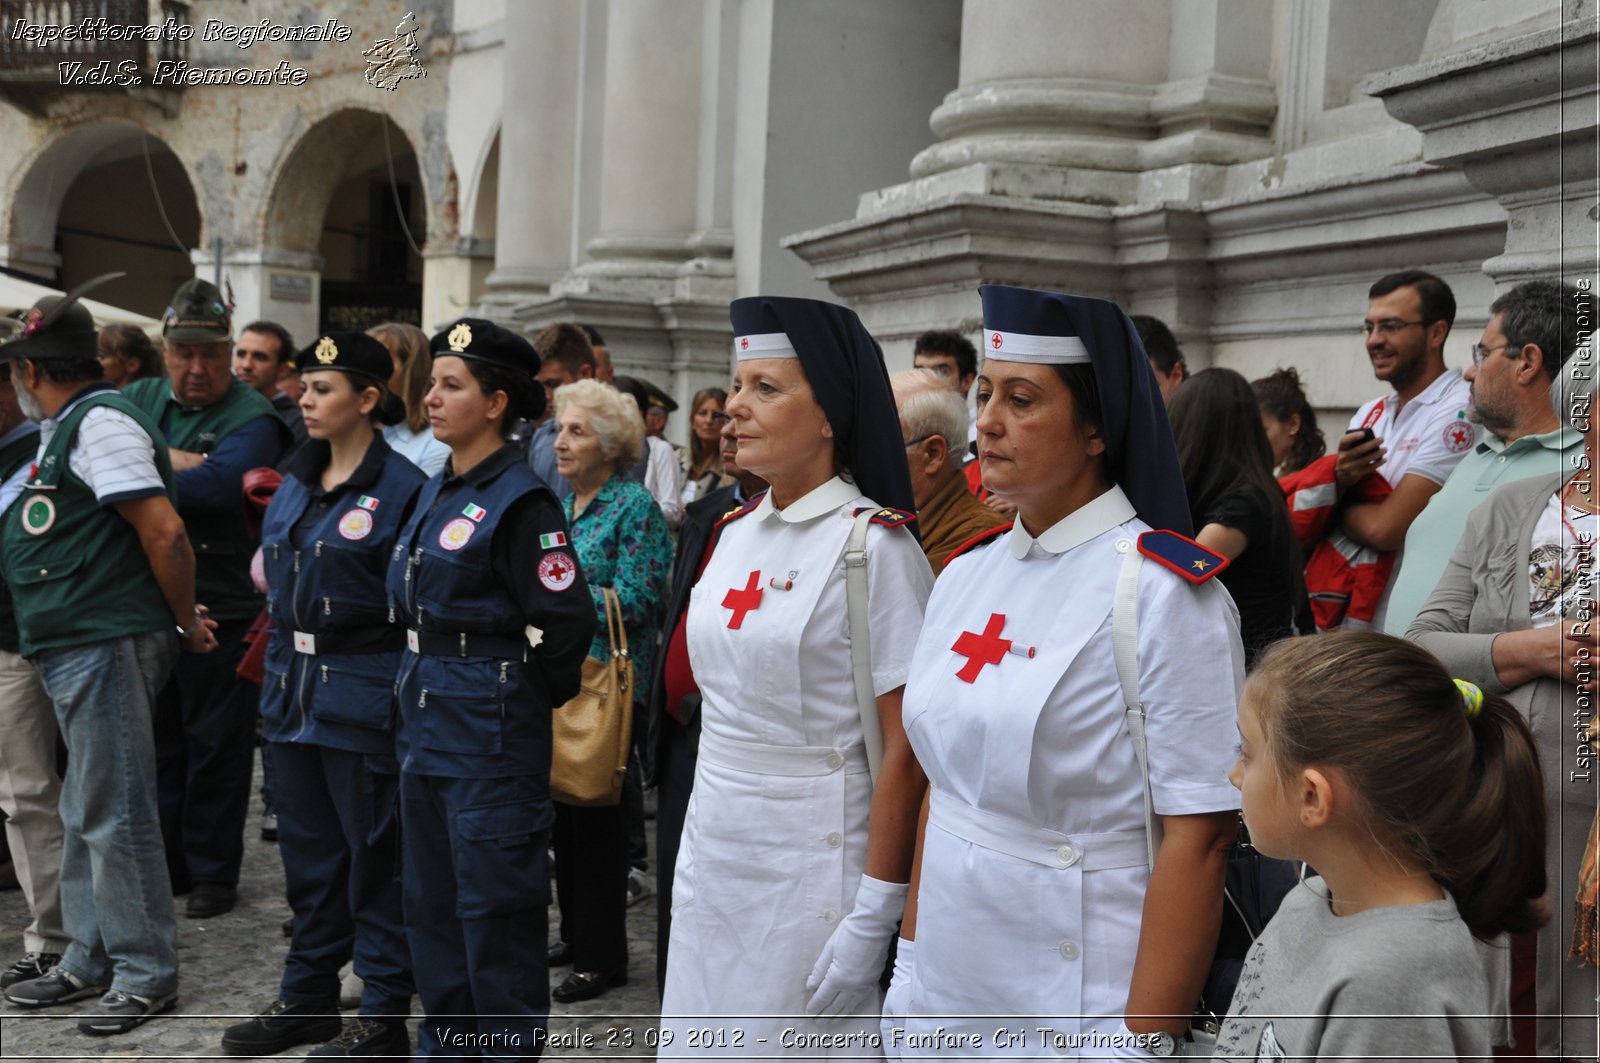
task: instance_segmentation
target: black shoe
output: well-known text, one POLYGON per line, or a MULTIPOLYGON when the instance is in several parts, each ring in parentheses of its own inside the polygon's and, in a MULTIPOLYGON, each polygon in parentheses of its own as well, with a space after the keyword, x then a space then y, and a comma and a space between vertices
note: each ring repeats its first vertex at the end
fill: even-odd
POLYGON ((108 989, 107 985, 82 983, 58 965, 47 974, 39 978, 18 982, 6 988, 4 994, 6 1001, 25 1007, 49 1007, 104 994, 108 989))
POLYGON ((237 886, 229 884, 201 882, 195 883, 186 905, 185 913, 188 918, 208 918, 231 911, 237 903, 237 886))
POLYGON ((45 952, 28 952, 0 975, 0 989, 7 988, 16 983, 42 977, 50 972, 61 961, 61 954, 45 952))
POLYGON ((280 926, 280 930, 283 937, 292 939, 293 933, 293 926, 294 920, 292 915, 284 920, 280 926))
POLYGON ((548 966, 552 968, 570 965, 574 959, 574 950, 571 945, 563 941, 559 941, 549 946, 548 951, 548 966))
POLYGON ((599 997, 609 988, 624 986, 628 981, 626 971, 609 974, 601 972, 586 972, 574 971, 558 986, 551 992, 552 1000, 561 1003, 574 1003, 599 997))
POLYGON ((411 1055, 411 1043, 404 1018, 378 1019, 366 1016, 359 1016, 347 1022, 338 1037, 312 1050, 307 1057, 396 1057, 409 1059, 411 1055))
POLYGON ((106 993, 97 1004, 79 1015, 77 1025, 80 1032, 92 1035, 112 1035, 130 1032, 153 1016, 171 1010, 177 1003, 176 992, 148 998, 112 989, 106 993))
POLYGON ((261 818, 259 835, 262 841, 271 842, 276 842, 279 836, 278 821, 277 815, 272 812, 265 812, 261 818))
POLYGON ((245 1056, 272 1055, 298 1045, 328 1041, 341 1033, 341 1021, 335 1008, 289 1004, 279 999, 258 1016, 227 1028, 222 1037, 222 1047, 225 1054, 245 1056))

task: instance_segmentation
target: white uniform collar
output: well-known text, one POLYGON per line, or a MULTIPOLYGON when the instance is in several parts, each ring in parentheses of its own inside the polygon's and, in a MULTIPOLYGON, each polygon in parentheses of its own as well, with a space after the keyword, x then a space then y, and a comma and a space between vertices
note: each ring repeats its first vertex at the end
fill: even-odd
POLYGON ((806 521, 833 511, 858 497, 860 493, 857 488, 840 477, 836 476, 781 509, 777 508, 773 502, 770 489, 766 492, 751 513, 751 517, 758 521, 774 515, 784 522, 792 524, 806 521))
POLYGON ((1042 555, 1054 556, 1062 554, 1137 516, 1137 512, 1119 486, 1113 485, 1110 489, 1073 512, 1045 531, 1036 539, 1025 530, 1020 519, 1015 522, 1010 533, 1010 543, 1014 558, 1025 559, 1036 544, 1042 555))

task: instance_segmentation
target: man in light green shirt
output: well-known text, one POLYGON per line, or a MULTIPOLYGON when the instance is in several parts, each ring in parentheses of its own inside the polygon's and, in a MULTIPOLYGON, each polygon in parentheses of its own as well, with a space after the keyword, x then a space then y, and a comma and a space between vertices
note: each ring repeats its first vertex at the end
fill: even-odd
POLYGON ((1426 601, 1445 568, 1469 515, 1498 485, 1571 468, 1570 458, 1582 451, 1582 435, 1561 423, 1549 401, 1549 385, 1580 339, 1571 313, 1573 289, 1551 281, 1530 281, 1510 289, 1491 304, 1491 318, 1473 352, 1473 365, 1463 373, 1472 386, 1468 418, 1488 429, 1483 439, 1458 465, 1408 529, 1401 568, 1394 574, 1384 626, 1387 633, 1401 637, 1426 601))

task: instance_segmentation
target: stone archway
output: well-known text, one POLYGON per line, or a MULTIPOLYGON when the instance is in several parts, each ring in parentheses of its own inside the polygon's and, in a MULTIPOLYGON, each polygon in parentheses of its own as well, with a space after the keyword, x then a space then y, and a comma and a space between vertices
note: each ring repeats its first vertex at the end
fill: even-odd
POLYGON ((432 195, 411 138, 389 117, 376 111, 349 107, 318 120, 285 153, 275 175, 257 235, 260 252, 253 263, 229 264, 230 272, 252 274, 252 289, 259 293, 258 315, 282 322, 298 335, 330 328, 363 328, 380 320, 420 320, 423 262, 418 250, 426 242, 432 195))
POLYGON ((5 264, 67 289, 97 274, 119 269, 128 275, 105 285, 94 298, 157 318, 176 285, 194 273, 189 253, 201 243, 202 220, 193 181, 184 163, 160 138, 132 122, 102 121, 73 128, 47 143, 24 171, 12 198, 5 264))

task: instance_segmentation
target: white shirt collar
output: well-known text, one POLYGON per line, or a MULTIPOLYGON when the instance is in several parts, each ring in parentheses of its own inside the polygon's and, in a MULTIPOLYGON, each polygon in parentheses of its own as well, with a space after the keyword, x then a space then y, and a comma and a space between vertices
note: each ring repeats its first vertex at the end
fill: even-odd
MULTIPOLYGON (((1461 369, 1448 368, 1423 390, 1405 404, 1407 409, 1413 406, 1429 406, 1441 400, 1448 389, 1462 379, 1461 369)), ((1390 410, 1398 409, 1400 400, 1397 392, 1390 392, 1385 401, 1390 410)))
POLYGON ((1137 512, 1119 486, 1113 485, 1110 489, 1073 512, 1045 531, 1036 539, 1025 530, 1020 519, 1014 523, 1009 537, 1013 556, 1020 560, 1026 558, 1036 545, 1042 555, 1054 556, 1062 554, 1137 516, 1137 512))
POLYGON ((836 510, 859 496, 859 490, 853 485, 836 476, 779 510, 773 502, 771 490, 766 492, 751 514, 752 519, 761 520, 774 515, 784 522, 791 524, 803 522, 836 510))

